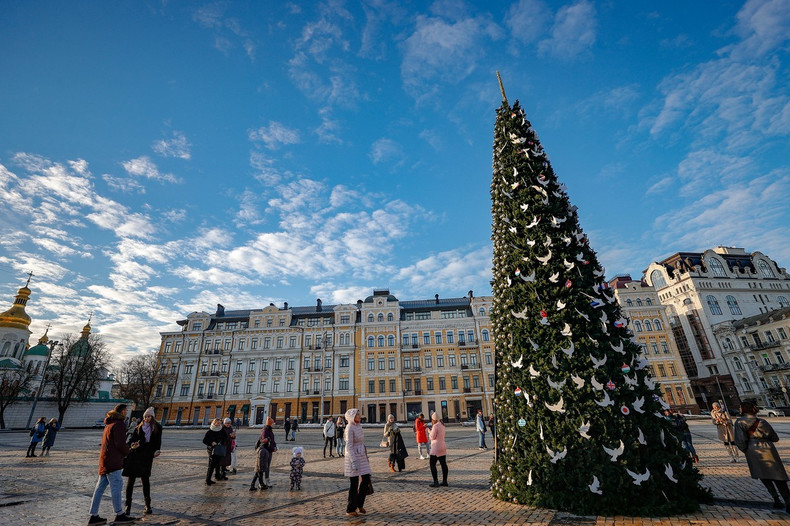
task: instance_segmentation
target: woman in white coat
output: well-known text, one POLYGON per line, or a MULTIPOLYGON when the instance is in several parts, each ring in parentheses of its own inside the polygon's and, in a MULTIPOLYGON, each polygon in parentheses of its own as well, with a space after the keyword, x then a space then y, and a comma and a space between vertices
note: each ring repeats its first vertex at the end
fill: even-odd
POLYGON ((358 408, 348 409, 345 415, 348 424, 345 430, 345 439, 346 443, 344 465, 344 475, 350 478, 347 509, 346 514, 350 516, 356 516, 360 514, 365 514, 364 504, 371 482, 371 469, 364 443, 364 437, 363 430, 360 424, 361 419, 358 408))

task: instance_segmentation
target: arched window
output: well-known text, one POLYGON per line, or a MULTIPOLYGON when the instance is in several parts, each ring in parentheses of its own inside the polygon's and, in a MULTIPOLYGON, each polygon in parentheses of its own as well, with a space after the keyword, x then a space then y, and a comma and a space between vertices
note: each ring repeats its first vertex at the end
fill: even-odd
POLYGON ((642 325, 640 321, 639 320, 635 320, 633 324, 636 332, 642 332, 642 325))
POLYGON ((725 277, 726 273, 724 268, 722 264, 718 259, 714 258, 710 258, 709 262, 708 262, 712 271, 714 276, 719 277, 725 277))
POLYGON ((632 307, 633 306, 633 302, 630 298, 626 300, 626 304, 628 307, 632 307))
POLYGON ((721 315, 722 311, 719 304, 717 299, 713 295, 708 295, 706 299, 708 306, 711 311, 712 315, 721 315))
POLYGON ((652 301, 650 297, 648 297, 645 299, 646 305, 651 306, 652 306, 652 301))
MULTIPOLYGON (((734 350, 734 346, 731 339, 730 338, 726 338, 724 347, 728 350, 734 350)), ((740 360, 736 356, 733 360, 738 363, 740 363, 740 360)))
POLYGON ((482 306, 479 310, 479 315, 482 317, 486 316, 485 315, 485 308, 483 307, 482 306))
POLYGON ((374 322, 374 316, 371 312, 368 316, 368 322, 374 322))
POLYGON ((758 267, 763 277, 767 278, 771 278, 775 277, 773 272, 768 264, 763 260, 759 260, 758 267))
POLYGON ((390 346, 394 346, 395 344, 395 339, 394 335, 388 335, 387 338, 387 345, 390 346))
POLYGON ((645 331, 652 331, 652 324, 650 320, 646 320, 645 319, 644 324, 645 331))
POLYGON ((384 321, 384 317, 382 313, 379 313, 378 316, 378 322, 382 322, 384 321))
POLYGON ((385 339, 383 335, 379 335, 381 336, 378 336, 378 347, 384 347, 384 345, 385 339))
POLYGON ((662 330, 662 324, 660 320, 656 319, 653 322, 655 330, 658 331, 662 330))
POLYGON ((733 363, 736 370, 743 370, 743 366, 739 357, 736 356, 732 358, 733 362, 733 363))
POLYGON ((392 322, 393 320, 393 315, 392 313, 388 313, 387 316, 387 320, 388 322, 392 322))
POLYGON ((636 302, 637 306, 642 306, 642 300, 639 298, 637 298, 636 302))
POLYGON ((736 298, 731 295, 727 295, 726 300, 731 314, 736 315, 741 315, 742 313, 736 298))
POLYGON ((668 285, 667 284, 663 274, 660 270, 654 270, 650 275, 650 280, 654 288, 657 290, 664 288, 668 285))
POLYGON ((369 336, 367 340, 367 346, 371 348, 375 346, 375 339, 373 336, 369 336))
POLYGON ((11 343, 7 341, 3 344, 2 351, 1 353, 0 351, 0 356, 5 356, 9 354, 10 352, 11 343))
POLYGON ((487 329, 483 329, 482 332, 481 331, 483 341, 490 341, 489 331, 487 329))
POLYGON ((788 299, 784 296, 778 296, 777 298, 780 308, 783 307, 790 307, 790 302, 788 302, 788 299))

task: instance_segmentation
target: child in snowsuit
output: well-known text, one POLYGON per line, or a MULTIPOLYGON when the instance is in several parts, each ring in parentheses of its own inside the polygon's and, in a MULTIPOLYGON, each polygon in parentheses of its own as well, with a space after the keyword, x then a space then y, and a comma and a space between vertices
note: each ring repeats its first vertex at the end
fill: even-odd
POLYGON ((291 490, 301 490, 301 485, 303 470, 305 463, 303 456, 303 448, 299 447, 293 447, 293 456, 290 462, 291 470, 290 474, 291 490))

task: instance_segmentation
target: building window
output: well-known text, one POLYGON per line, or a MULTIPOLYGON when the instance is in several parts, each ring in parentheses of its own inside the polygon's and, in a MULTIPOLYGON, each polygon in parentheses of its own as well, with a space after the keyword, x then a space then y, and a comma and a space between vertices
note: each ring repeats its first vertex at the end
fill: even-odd
POLYGON ((427 353, 424 357, 424 364, 426 368, 431 368, 432 366, 432 356, 428 354, 427 353))
POLYGON ((763 260, 759 260, 758 265, 758 267, 763 277, 768 278, 773 278, 774 276, 773 272, 767 263, 763 260))
POLYGON ((752 391, 751 386, 747 378, 743 377, 741 377, 741 381, 743 388, 744 391, 752 391))
POLYGON ((659 354, 659 351, 657 343, 654 342, 650 344, 653 351, 653 354, 659 354))
POLYGON ((457 376, 452 376, 451 379, 451 387, 453 390, 457 390, 458 388, 458 380, 457 376))
POLYGON ((444 355, 440 354, 436 356, 437 360, 437 367, 444 367, 444 355))
POLYGON ((417 346, 418 344, 418 335, 416 334, 412 334, 411 337, 411 342, 413 346, 417 346))
POLYGON ((202 329, 202 322, 194 322, 192 326, 192 330, 194 331, 198 331, 202 329))
POLYGON ((371 348, 375 347, 375 337, 373 336, 369 336, 367 339, 367 345, 370 349, 371 348))
POLYGON ((727 295, 726 300, 731 314, 736 315, 741 315, 742 313, 737 301, 735 297, 731 295, 727 295))
POLYGON ((482 336, 482 340, 485 342, 490 341, 490 337, 489 332, 487 329, 483 329, 481 332, 482 336))
POLYGON ((644 323, 644 329, 649 332, 652 331, 652 324, 650 320, 645 320, 644 323))
POLYGON ((660 342, 661 347, 664 354, 669 354, 669 348, 667 342, 660 342))
POLYGON ((428 333, 424 333, 423 336, 423 344, 426 345, 430 345, 430 334, 428 333))
POLYGON ((388 313, 387 316, 387 321, 390 322, 394 321, 394 318, 392 313, 388 313))
POLYGON ((396 391, 396 383, 395 379, 390 379, 389 382, 389 390, 392 394, 393 393, 396 391))
POLYGON ((633 307, 633 301, 629 298, 630 299, 626 299, 626 305, 629 307, 633 307))
POLYGON ((646 305, 651 306, 652 306, 652 301, 650 297, 647 297, 645 300, 646 305))
POLYGON ((280 384, 279 381, 275 381, 273 384, 273 393, 279 393, 280 384))
POLYGON ((409 335, 405 334, 404 334, 402 338, 404 347, 409 345, 409 335))
POLYGON ((375 392, 375 380, 369 380, 368 391, 370 394, 374 394, 375 392))
POLYGON ((371 312, 368 316, 367 321, 371 323, 374 322, 374 316, 371 312))
POLYGON ((666 287, 667 285, 665 278, 660 270, 654 270, 650 275, 650 279, 655 289, 658 290, 666 287))
POLYGON ((494 376, 493 374, 489 374, 488 377, 488 383, 490 388, 493 388, 494 386, 494 376))
POLYGON ((725 277, 726 273, 724 268, 722 264, 718 259, 714 258, 710 258, 709 263, 714 276, 719 277, 725 277))
POLYGON ((490 353, 485 353, 485 357, 486 365, 492 365, 492 354, 490 353))
POLYGON ((390 356, 388 359, 388 367, 390 370, 394 370, 395 368, 395 358, 394 356, 390 356))
POLYGON ((665 377, 666 376, 666 372, 665 368, 663 364, 658 364, 658 368, 659 374, 661 377, 665 377))
POLYGON ((455 367, 456 365, 456 355, 451 353, 451 354, 448 355, 448 362, 450 367, 455 367))
POLYGON ((403 368, 408 370, 411 369, 411 358, 406 357, 405 359, 404 357, 404 364, 403 368))
POLYGON ((481 307, 479 310, 479 316, 484 317, 485 315, 485 308, 481 307))
POLYGON ((656 319, 653 323, 654 327, 655 330, 658 331, 662 330, 662 325, 661 321, 656 319))
POLYGON ((635 320, 634 323, 634 327, 636 332, 642 332, 642 325, 640 321, 639 320, 635 320))
POLYGON ((375 369, 375 359, 373 358, 368 358, 367 362, 368 366, 368 371, 374 371, 375 369))
POLYGON ((439 377, 439 389, 442 390, 446 390, 446 381, 445 377, 439 377))
POLYGON ((637 306, 641 307, 642 305, 642 300, 639 298, 637 298, 636 301, 637 306))
POLYGON ((347 355, 341 355, 340 358, 340 367, 349 367, 349 356, 347 355))
POLYGON ((188 384, 182 384, 180 391, 180 396, 188 396, 189 392, 190 385, 188 384))
POLYGON ((775 351, 774 354, 778 364, 784 364, 785 362, 785 360, 781 352, 782 351, 775 351))
POLYGON ((436 345, 437 344, 442 344, 442 333, 440 332, 435 332, 434 337, 436 345))
POLYGON ((450 343, 454 343, 454 337, 452 331, 448 331, 447 334, 447 343, 452 344, 450 343))
POLYGON ((391 347, 395 345, 395 336, 393 335, 388 335, 387 338, 387 345, 391 347))
POLYGON ((670 363, 668 366, 669 368, 670 376, 674 377, 677 376, 677 372, 676 368, 674 364, 670 363))
POLYGON ((709 294, 706 298, 707 304, 713 315, 721 315, 722 311, 718 302, 716 298, 709 294))
POLYGON ((385 370, 385 358, 383 357, 379 357, 378 360, 378 369, 381 370, 385 370))
POLYGON ((780 339, 787 339, 787 335, 784 329, 780 327, 776 329, 780 339))
POLYGON ((347 378, 340 378, 339 381, 339 389, 342 390, 348 390, 349 388, 349 379, 347 378))
POLYGON ((434 381, 432 377, 430 377, 426 379, 426 389, 429 391, 433 391, 434 389, 434 381))
POLYGON ((783 308, 790 307, 790 302, 788 302, 788 299, 784 296, 778 296, 777 298, 780 308, 783 308))

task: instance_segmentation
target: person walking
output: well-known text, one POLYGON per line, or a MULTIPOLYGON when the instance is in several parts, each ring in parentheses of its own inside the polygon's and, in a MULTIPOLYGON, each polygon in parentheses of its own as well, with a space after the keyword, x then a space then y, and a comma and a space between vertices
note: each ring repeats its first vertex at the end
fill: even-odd
POLYGON ((448 468, 446 460, 445 427, 440 418, 439 414, 435 412, 431 415, 432 425, 430 435, 430 467, 433 483, 428 486, 432 487, 447 486, 448 468), (438 475, 436 466, 437 461, 441 464, 442 472, 442 480, 441 485, 438 481, 438 475))
POLYGON ((277 449, 273 430, 274 420, 269 417, 266 422, 266 424, 262 430, 256 448, 257 456, 256 460, 255 475, 251 483, 250 491, 256 490, 256 483, 260 483, 260 490, 267 490, 271 485, 269 479, 271 460, 273 454, 277 449))
POLYGON ((430 455, 428 434, 426 425, 424 419, 424 414, 420 413, 415 420, 414 428, 415 432, 415 437, 417 444, 419 456, 420 459, 428 459, 430 455), (423 449, 425 449, 425 453, 423 455, 423 449))
POLYGON ((207 448, 208 458, 208 465, 206 475, 205 483, 209 486, 216 483, 210 479, 213 471, 216 481, 223 480, 221 473, 221 463, 225 456, 228 445, 228 435, 223 429, 222 421, 218 418, 215 418, 204 436, 203 441, 207 448))
POLYGON ((235 420, 235 428, 237 432, 239 431, 241 424, 241 420, 238 416, 235 420))
POLYGON ((144 413, 141 422, 128 434, 127 444, 138 443, 138 447, 132 450, 125 460, 122 476, 127 477, 125 508, 126 515, 130 515, 134 486, 137 478, 141 479, 145 505, 144 514, 152 514, 150 487, 150 478, 154 459, 160 455, 162 436, 162 427, 155 419, 155 407, 149 407, 144 413))
MULTIPOLYGON (((393 442, 392 437, 392 431, 393 427, 397 428, 395 421, 394 415, 391 414, 387 416, 387 420, 384 427, 383 434, 383 438, 381 443, 381 447, 388 447, 391 451, 393 442)), ((388 458, 388 465, 391 471, 395 471, 393 464, 393 457, 391 452, 388 458)))
POLYGON ((347 411, 345 416, 348 423, 345 429, 345 440, 346 444, 344 464, 344 475, 349 478, 350 483, 347 502, 346 514, 351 517, 366 513, 364 506, 366 497, 371 487, 371 469, 364 441, 364 434, 361 424, 361 418, 358 409, 352 408, 347 411))
POLYGON ((323 457, 326 458, 326 454, 327 446, 329 446, 330 457, 334 457, 333 452, 333 448, 335 447, 336 433, 336 425, 334 419, 330 416, 326 421, 323 428, 324 444, 323 453, 323 457))
POLYGON ((285 440, 288 441, 290 440, 291 420, 286 418, 284 424, 285 436, 285 440))
POLYGON ((478 441, 480 450, 488 449, 485 440, 486 426, 481 409, 478 409, 477 411, 475 423, 478 434, 478 441))
POLYGON ((225 456, 221 459, 221 471, 223 479, 227 480, 228 467, 232 467, 234 462, 233 462, 236 433, 232 425, 232 420, 227 417, 223 421, 223 430, 227 436, 226 444, 227 444, 225 456))
POLYGON ((337 418, 336 423, 336 452, 339 458, 340 457, 344 456, 345 450, 345 440, 344 435, 346 424, 345 417, 342 415, 337 418))
POLYGON ((711 416, 713 423, 717 426, 718 437, 723 443, 727 451, 731 458, 731 463, 736 463, 738 456, 738 450, 734 442, 734 435, 732 419, 726 410, 723 409, 721 403, 714 402, 712 406, 711 416))
POLYGON ((126 427, 125 423, 127 412, 127 404, 117 404, 115 408, 106 414, 100 449, 98 469, 98 480, 93 494, 88 525, 96 525, 105 524, 108 520, 98 515, 99 507, 104 493, 108 485, 110 486, 113 507, 116 515, 113 521, 116 524, 123 524, 133 522, 138 519, 129 516, 124 512, 122 504, 122 491, 123 487, 122 470, 125 457, 134 449, 138 447, 139 443, 126 444, 126 427))
POLYGON ((46 424, 44 436, 42 442, 42 449, 41 456, 49 456, 50 449, 54 444, 57 433, 60 428, 60 424, 54 417, 46 424))
POLYGON ((698 464, 699 460, 692 442, 692 438, 689 427, 684 417, 676 411, 666 410, 665 414, 670 420, 675 428, 676 434, 681 443, 682 447, 688 452, 694 462, 698 464))
POLYGON ((44 417, 40 417, 30 430, 30 434, 31 440, 26 454, 26 458, 32 457, 36 457, 35 451, 44 436, 46 430, 45 419, 44 417))
POLYGON ((405 458, 408 457, 408 452, 405 446, 401 431, 397 423, 393 422, 390 432, 389 445, 390 443, 390 463, 391 471, 395 471, 396 465, 399 473, 405 469, 405 458))
POLYGON ((790 489, 788 489, 788 476, 774 444, 779 438, 776 432, 768 422, 756 417, 757 409, 754 403, 744 402, 741 406, 741 417, 737 419, 734 425, 734 440, 737 447, 744 453, 752 478, 760 480, 774 499, 773 507, 779 509, 784 508, 790 514, 790 489), (784 501, 784 506, 779 498, 780 493, 784 501))
POLYGON ((291 441, 295 441, 295 437, 297 432, 299 429, 299 425, 298 421, 296 417, 294 417, 292 422, 291 425, 291 432, 290 439, 291 441))

